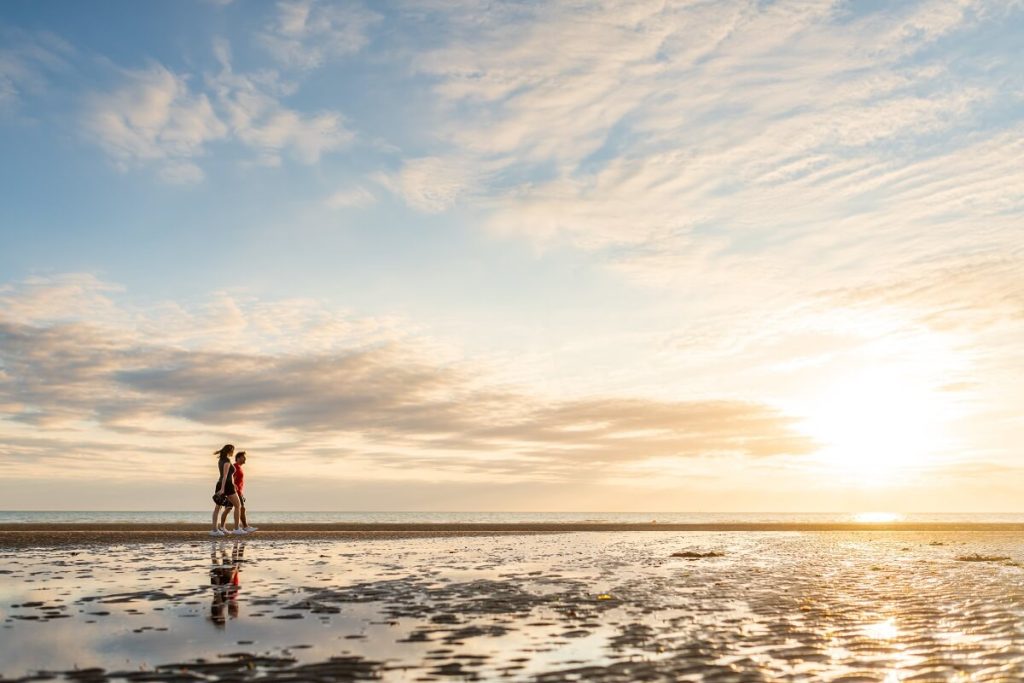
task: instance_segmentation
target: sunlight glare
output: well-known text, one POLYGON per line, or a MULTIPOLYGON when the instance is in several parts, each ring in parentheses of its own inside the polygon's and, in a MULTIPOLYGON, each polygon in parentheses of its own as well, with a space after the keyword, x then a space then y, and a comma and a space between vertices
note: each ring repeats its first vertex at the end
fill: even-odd
POLYGON ((864 635, 870 638, 878 640, 891 640, 895 639, 900 635, 893 619, 890 618, 883 621, 868 625, 863 628, 864 635))
POLYGON ((882 524, 895 522, 903 519, 903 515, 897 513, 887 512, 865 512, 854 515, 854 520, 859 523, 872 524, 882 524))
POLYGON ((946 432, 944 424, 950 413, 946 397, 921 380, 878 369, 859 373, 833 385, 821 394, 803 424, 803 431, 823 445, 821 455, 825 462, 845 475, 864 484, 884 485, 924 463, 930 455, 936 453, 946 445, 946 432))

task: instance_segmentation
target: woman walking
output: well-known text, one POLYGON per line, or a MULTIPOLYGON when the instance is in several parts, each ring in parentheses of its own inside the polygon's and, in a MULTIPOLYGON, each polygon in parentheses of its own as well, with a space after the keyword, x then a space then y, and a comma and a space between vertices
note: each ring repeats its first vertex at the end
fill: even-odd
POLYGON ((231 462, 231 456, 234 452, 234 445, 228 444, 213 453, 219 456, 218 468, 219 476, 213 499, 215 506, 212 517, 212 530, 208 533, 212 536, 222 536, 231 534, 240 535, 247 533, 239 527, 239 514, 240 504, 234 482, 234 466, 231 462), (218 517, 221 507, 234 507, 234 532, 229 532, 224 528, 218 526, 218 517))

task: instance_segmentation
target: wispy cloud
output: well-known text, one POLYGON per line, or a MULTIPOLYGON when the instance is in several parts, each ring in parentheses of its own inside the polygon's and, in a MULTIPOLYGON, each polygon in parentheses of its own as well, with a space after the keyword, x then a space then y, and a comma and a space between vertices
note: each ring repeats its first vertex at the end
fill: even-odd
POLYGON ((326 206, 333 209, 348 208, 364 208, 373 205, 377 200, 374 194, 365 188, 360 186, 342 188, 331 194, 325 201, 326 206))
POLYGON ((104 281, 90 273, 70 273, 49 277, 32 277, 20 282, 0 284, 0 318, 30 325, 46 324, 81 319, 111 322, 117 318, 118 308, 111 298, 113 294, 123 291, 122 287, 104 281))
POLYGON ((206 94, 192 92, 186 78, 173 73, 161 65, 154 65, 146 69, 126 72, 124 84, 112 93, 92 96, 85 122, 86 131, 99 143, 123 171, 147 163, 156 163, 163 179, 173 182, 202 180, 202 171, 191 160, 203 154, 208 143, 226 137, 228 129, 215 112, 206 94))
POLYGON ((262 72, 254 74, 238 74, 232 68, 227 43, 219 42, 215 47, 222 71, 208 80, 234 136, 258 152, 262 163, 272 165, 280 164, 280 155, 287 150, 297 161, 308 164, 317 162, 323 154, 340 148, 350 143, 355 135, 345 127, 342 116, 336 112, 326 111, 305 114, 281 105, 280 98, 294 91, 294 85, 284 82, 275 72, 262 72))
MULTIPOLYGON (((985 161, 975 164, 977 180, 1006 196, 1015 185, 1003 173, 1017 156, 1004 125, 978 128, 985 113, 999 106, 999 94, 1012 67, 995 63, 985 78, 965 79, 962 65, 930 49, 935 43, 1003 19, 1006 8, 992 4, 935 2, 864 11, 825 1, 751 6, 746 3, 549 5, 489 7, 489 11, 441 11, 443 45, 418 56, 414 67, 433 78, 441 109, 439 131, 450 146, 440 167, 488 169, 484 182, 447 203, 422 202, 418 207, 430 212, 460 201, 486 211, 485 225, 498 233, 521 235, 541 243, 564 242, 597 253, 630 277, 660 284, 690 282, 714 272, 734 272, 729 263, 757 268, 757 260, 791 261, 830 242, 887 248, 895 239, 915 241, 914 257, 934 229, 935 217, 965 209, 955 187, 960 167, 972 164, 983 147, 985 161), (949 190, 936 196, 906 193, 884 181, 902 173, 924 175, 921 181, 949 190), (938 160, 934 141, 939 134, 945 140, 938 160), (880 222, 900 230, 878 230, 880 222)), ((836 272, 843 267, 827 253, 811 259, 836 272)), ((938 238, 927 249, 948 249, 938 238)))
POLYGON ((276 72, 236 73, 232 68, 230 51, 226 41, 219 41, 213 46, 221 70, 200 80, 177 74, 157 63, 144 70, 124 72, 124 83, 113 92, 92 95, 85 121, 86 131, 99 143, 123 171, 154 163, 162 180, 173 183, 188 183, 202 181, 204 174, 197 162, 213 141, 236 141, 256 152, 259 164, 278 166, 284 154, 303 164, 317 163, 323 154, 342 148, 352 141, 354 134, 347 129, 340 114, 333 111, 303 113, 282 104, 282 98, 294 93, 296 86, 281 79, 276 72))
POLYGON ((382 18, 358 3, 337 4, 310 0, 289 0, 277 3, 277 14, 258 37, 260 42, 283 66, 304 69, 319 67, 334 58, 356 53, 368 44, 368 30, 382 18))
POLYGON ((400 171, 394 174, 376 174, 376 180, 402 198, 405 203, 414 208, 429 213, 437 213, 450 208, 468 191, 474 187, 477 176, 481 173, 480 169, 473 170, 462 160, 455 158, 426 157, 406 160, 400 171))
POLYGON ((905 273, 895 278, 890 277, 875 285, 831 293, 830 304, 898 307, 907 315, 939 330, 964 329, 974 332, 1008 325, 1024 326, 1024 254, 1017 252, 968 256, 945 262, 924 264, 915 274, 905 273))
POLYGON ((74 50, 67 42, 49 32, 27 32, 0 27, 0 113, 16 110, 26 94, 39 93, 47 87, 50 75, 67 69, 74 50))

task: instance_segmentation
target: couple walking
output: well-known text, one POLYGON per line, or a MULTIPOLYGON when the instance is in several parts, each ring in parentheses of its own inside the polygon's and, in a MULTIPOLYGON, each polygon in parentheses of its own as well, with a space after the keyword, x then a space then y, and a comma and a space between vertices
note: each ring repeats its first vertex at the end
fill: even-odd
POLYGON ((212 516, 212 530, 208 533, 212 536, 243 535, 256 531, 257 527, 249 526, 246 519, 245 500, 243 493, 244 479, 242 468, 246 460, 246 454, 243 450, 235 454, 235 463, 230 462, 236 448, 229 443, 213 453, 219 456, 218 468, 219 476, 213 497, 215 507, 212 516), (230 531, 225 528, 228 512, 234 510, 234 529, 230 531))

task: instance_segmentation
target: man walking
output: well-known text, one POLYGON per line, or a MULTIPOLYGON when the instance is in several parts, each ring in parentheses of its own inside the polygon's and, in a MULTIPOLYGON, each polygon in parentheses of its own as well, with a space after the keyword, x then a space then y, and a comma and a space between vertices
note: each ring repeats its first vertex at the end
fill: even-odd
MULTIPOLYGON (((249 526, 247 522, 246 513, 245 497, 243 493, 244 489, 244 473, 242 467, 246 461, 246 451, 241 451, 236 454, 233 478, 234 485, 240 502, 240 521, 242 532, 250 533, 257 531, 258 527, 249 526)), ((225 508, 221 522, 221 528, 225 524, 228 512, 230 508, 225 508)))

